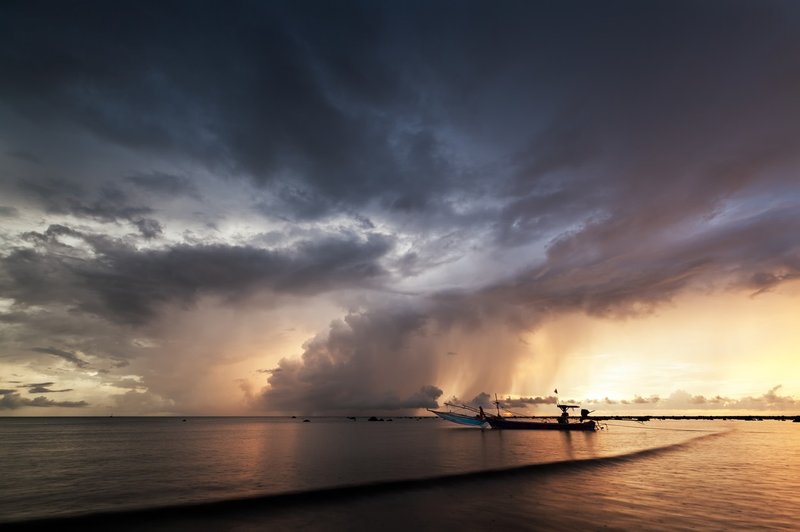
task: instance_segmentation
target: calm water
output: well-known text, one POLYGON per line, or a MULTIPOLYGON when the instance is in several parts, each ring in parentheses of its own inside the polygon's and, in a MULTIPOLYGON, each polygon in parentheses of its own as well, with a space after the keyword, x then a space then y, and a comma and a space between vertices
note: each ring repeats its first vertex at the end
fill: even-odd
MULTIPOLYGON (((345 509, 330 507, 325 522, 330 528, 353 529, 348 517, 353 507, 396 509, 399 497, 413 502, 416 516, 431 512, 424 522, 394 521, 398 528, 473 525, 492 516, 486 527, 568 529, 612 526, 621 529, 744 529, 753 528, 797 529, 793 516, 800 491, 800 424, 787 422, 653 421, 645 425, 610 421, 608 430, 594 433, 483 431, 432 419, 396 419, 392 422, 315 418, 308 424, 299 420, 264 418, 161 418, 3 418, 0 427, 0 522, 201 502, 393 480, 427 478, 556 462, 578 464, 562 472, 500 480, 488 477, 477 493, 474 484, 355 501, 345 509), (486 507, 477 520, 437 511, 443 498, 453 503, 469 499, 473 508, 486 507), (490 511, 503 500, 503 512, 490 511)), ((296 514, 286 514, 273 523, 288 528, 306 525, 296 514)), ((258 528, 243 518, 241 529, 258 528)))

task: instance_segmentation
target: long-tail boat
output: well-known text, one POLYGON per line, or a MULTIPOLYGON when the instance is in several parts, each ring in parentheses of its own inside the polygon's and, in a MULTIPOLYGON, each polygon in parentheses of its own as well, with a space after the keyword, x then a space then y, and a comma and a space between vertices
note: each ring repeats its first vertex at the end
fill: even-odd
POLYGON ((591 411, 584 409, 581 410, 581 414, 580 419, 570 418, 568 410, 580 408, 580 405, 560 404, 555 405, 562 411, 561 415, 556 418, 556 421, 540 421, 534 420, 526 421, 502 416, 500 412, 500 404, 496 397, 495 404, 497 408, 497 415, 489 415, 483 414, 486 420, 493 429, 512 430, 545 430, 568 431, 594 431, 599 429, 598 425, 595 420, 587 419, 591 411))

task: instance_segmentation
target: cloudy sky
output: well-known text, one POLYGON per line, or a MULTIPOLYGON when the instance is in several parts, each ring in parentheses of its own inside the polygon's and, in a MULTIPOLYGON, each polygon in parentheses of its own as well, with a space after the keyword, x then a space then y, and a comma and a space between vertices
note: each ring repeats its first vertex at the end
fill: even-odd
POLYGON ((606 411, 703 408, 800 411, 800 7, 792 1, 425 2, 277 1, 193 2, 6 1, 0 12, 0 415, 416 413, 454 397, 466 401, 491 395, 512 396, 516 406, 545 409, 553 390, 606 411))

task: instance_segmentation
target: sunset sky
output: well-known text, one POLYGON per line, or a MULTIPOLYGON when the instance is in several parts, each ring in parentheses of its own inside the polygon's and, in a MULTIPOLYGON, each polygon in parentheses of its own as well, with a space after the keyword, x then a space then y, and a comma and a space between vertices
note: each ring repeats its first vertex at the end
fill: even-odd
POLYGON ((606 1, 602 2, 330 1, 6 1, 0 5, 0 415, 304 414, 419 413, 453 398, 468 402, 497 394, 530 413, 552 413, 553 392, 604 413, 691 411, 800 413, 800 4, 792 1, 606 1))

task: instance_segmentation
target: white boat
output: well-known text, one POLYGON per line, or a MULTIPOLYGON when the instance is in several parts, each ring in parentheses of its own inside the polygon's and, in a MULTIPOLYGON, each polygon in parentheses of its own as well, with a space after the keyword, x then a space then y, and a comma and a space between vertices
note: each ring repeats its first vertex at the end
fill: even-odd
POLYGON ((488 426, 487 420, 481 409, 477 409, 466 405, 460 405, 445 403, 445 405, 462 409, 471 413, 462 413, 450 411, 440 411, 429 409, 428 410, 444 420, 463 425, 480 427, 484 428, 488 426))

